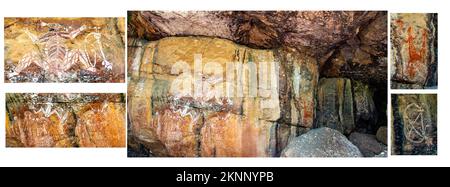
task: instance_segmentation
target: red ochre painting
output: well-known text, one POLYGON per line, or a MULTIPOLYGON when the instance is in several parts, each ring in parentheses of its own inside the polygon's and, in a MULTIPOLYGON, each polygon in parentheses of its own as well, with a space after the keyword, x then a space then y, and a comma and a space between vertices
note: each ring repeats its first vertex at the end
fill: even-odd
POLYGON ((438 84, 437 81, 437 14, 411 13, 398 13, 394 14, 391 14, 391 42, 392 46, 391 59, 391 88, 396 89, 436 89, 438 84))

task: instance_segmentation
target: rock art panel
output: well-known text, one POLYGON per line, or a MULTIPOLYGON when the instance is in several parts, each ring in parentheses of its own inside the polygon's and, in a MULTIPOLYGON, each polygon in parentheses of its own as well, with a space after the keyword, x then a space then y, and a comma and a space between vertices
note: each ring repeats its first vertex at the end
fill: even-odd
POLYGON ((8 93, 6 96, 6 146, 9 147, 125 147, 126 136, 125 133, 125 103, 123 94, 28 94, 8 93))
MULTIPOLYGON (((239 45, 224 39, 201 37, 170 37, 151 42, 140 41, 129 47, 133 58, 129 60, 130 73, 129 100, 128 99, 131 134, 130 138, 152 150, 156 156, 186 156, 190 157, 201 156, 239 156, 248 157, 277 155, 283 148, 282 143, 274 143, 271 148, 270 142, 277 142, 275 133, 285 128, 311 128, 313 124, 315 100, 314 95, 318 77, 317 67, 313 58, 297 53, 293 50, 288 54, 287 50, 258 50, 239 45), (280 61, 295 54, 289 61, 295 66, 284 69, 280 67, 280 61), (292 93, 292 97, 279 96, 283 88, 292 93), (281 99, 289 106, 289 110, 281 110, 281 99), (283 80, 280 74, 289 75, 289 81, 283 80), (293 117, 286 118, 285 112, 293 117)), ((291 134, 296 134, 297 130, 293 129, 291 134)))
POLYGON ((337 78, 324 78, 319 81, 318 96, 318 112, 317 127, 328 127, 339 131, 344 134, 350 134, 355 127, 355 123, 353 103, 353 98, 352 85, 351 80, 347 79, 337 78))
POLYGON ((130 11, 128 15, 128 114, 128 157, 270 157, 307 155, 312 156, 371 156, 384 157, 387 152, 375 135, 380 126, 386 126, 387 74, 387 12, 339 11, 185 11, 130 11), (366 134, 370 139, 371 145, 358 144, 369 139, 358 139, 357 143, 363 151, 347 140, 352 133, 366 134), (323 148, 323 152, 303 154, 296 154, 298 147, 315 149, 323 148), (310 141, 296 141, 306 135, 310 141), (336 141, 338 145, 332 145, 331 141, 336 141), (319 135, 322 140, 315 140, 319 135))
POLYGON ((392 153, 398 155, 437 155, 437 94, 418 94, 414 95, 400 94, 398 95, 392 94, 392 113, 393 117, 392 134, 393 140, 392 145, 392 153))
POLYGON ((125 55, 125 22, 124 18, 5 18, 5 82, 80 82, 125 82, 125 63, 124 59, 125 55))
POLYGON ((414 89, 437 88, 437 14, 411 13, 399 13, 397 14, 391 14, 391 44, 392 48, 391 57, 391 88, 396 89, 414 89))

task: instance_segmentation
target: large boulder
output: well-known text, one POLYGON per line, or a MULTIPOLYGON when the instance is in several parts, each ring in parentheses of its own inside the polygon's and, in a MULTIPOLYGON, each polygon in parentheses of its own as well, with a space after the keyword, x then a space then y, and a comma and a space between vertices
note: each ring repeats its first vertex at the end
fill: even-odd
POLYGON ((293 139, 283 151, 281 155, 283 157, 361 157, 363 156, 356 146, 351 143, 347 138, 338 131, 326 127, 324 128, 314 129, 298 137, 293 139))
POLYGON ((349 136, 349 140, 356 146, 358 147, 362 154, 366 157, 372 157, 381 153, 382 153, 385 148, 385 146, 378 142, 375 135, 365 134, 354 132, 349 136))
POLYGON ((385 126, 380 127, 377 131, 376 136, 377 140, 381 142, 386 145, 387 145, 387 137, 388 139, 387 131, 387 127, 385 126))

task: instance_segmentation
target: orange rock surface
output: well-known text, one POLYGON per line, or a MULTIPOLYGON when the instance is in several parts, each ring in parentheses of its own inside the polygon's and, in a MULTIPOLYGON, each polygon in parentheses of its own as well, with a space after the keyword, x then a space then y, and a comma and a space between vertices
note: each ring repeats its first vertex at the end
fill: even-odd
POLYGON ((131 77, 128 88, 128 113, 130 124, 129 140, 135 141, 130 145, 139 144, 147 149, 155 156, 193 157, 201 156, 210 157, 227 157, 231 156, 248 157, 271 156, 275 154, 274 150, 283 148, 281 143, 277 144, 276 132, 279 127, 275 125, 277 120, 284 118, 284 112, 296 117, 291 120, 286 120, 286 123, 307 128, 312 127, 314 116, 314 91, 318 80, 318 71, 315 59, 303 55, 294 50, 289 55, 282 50, 263 50, 248 48, 223 39, 202 37, 173 37, 151 42, 132 40, 128 51, 129 59, 129 73, 131 77), (294 56, 290 59, 296 66, 295 74, 293 69, 285 69, 291 76, 296 78, 297 82, 279 81, 276 72, 279 65, 279 55, 294 56), (292 105, 292 110, 281 112, 279 90, 281 86, 289 88, 293 96, 284 98, 292 105), (201 68, 196 69, 196 59, 199 55, 202 61, 201 68), (203 87, 200 91, 200 98, 195 91, 199 85, 203 87), (231 73, 227 68, 230 63, 235 63, 231 73), (253 75, 248 69, 253 66, 257 68, 253 75), (254 82, 259 84, 255 87, 251 87, 254 82), (200 75, 201 80, 196 79, 196 75, 200 75), (231 88, 231 95, 228 89, 231 88))
MULTIPOLYGON (((6 143, 7 147, 124 147, 126 139, 125 130, 125 107, 124 103, 116 102, 76 102, 62 101, 52 103, 50 108, 36 110, 41 103, 33 104, 22 101, 27 98, 26 94, 7 94, 7 101, 8 107, 6 125, 6 143)), ((49 97, 45 94, 37 97, 49 97)))

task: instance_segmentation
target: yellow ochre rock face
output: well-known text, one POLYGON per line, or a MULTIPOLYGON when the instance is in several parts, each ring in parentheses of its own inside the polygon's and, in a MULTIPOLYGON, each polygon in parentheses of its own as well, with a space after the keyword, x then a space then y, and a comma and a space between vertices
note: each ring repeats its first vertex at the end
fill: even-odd
POLYGON ((236 44, 230 40, 208 37, 170 37, 151 42, 130 38, 128 50, 129 83, 128 90, 128 113, 130 124, 129 140, 134 141, 150 150, 153 156, 195 157, 200 156, 240 156, 244 157, 273 156, 277 154, 276 131, 289 125, 305 128, 312 128, 314 116, 314 93, 318 77, 317 65, 314 59, 293 50, 289 62, 295 64, 296 68, 280 66, 287 57, 287 50, 268 50, 254 49, 236 44), (282 110, 280 98, 287 101, 290 110, 282 110), (296 81, 286 81, 283 76, 295 77, 296 81), (288 92, 292 94, 280 97, 280 92, 288 92), (284 124, 275 124, 282 119, 284 124))
POLYGON ((124 147, 126 142, 125 127, 125 106, 121 94, 67 94, 67 96, 60 94, 7 94, 7 103, 6 143, 7 147, 124 147))
POLYGON ((125 82, 125 18, 5 18, 5 73, 4 77, 6 82, 125 82), (76 61, 77 57, 70 58, 69 54, 79 52, 83 54, 86 60, 90 63, 88 67, 80 61, 76 61), (79 33, 72 38, 54 37, 55 33, 71 33, 81 28, 79 33), (61 45, 58 58, 51 54, 54 50, 50 46, 55 43, 61 45), (106 67, 104 63, 105 59, 112 67, 106 67), (76 59, 71 66, 71 59, 76 59))

